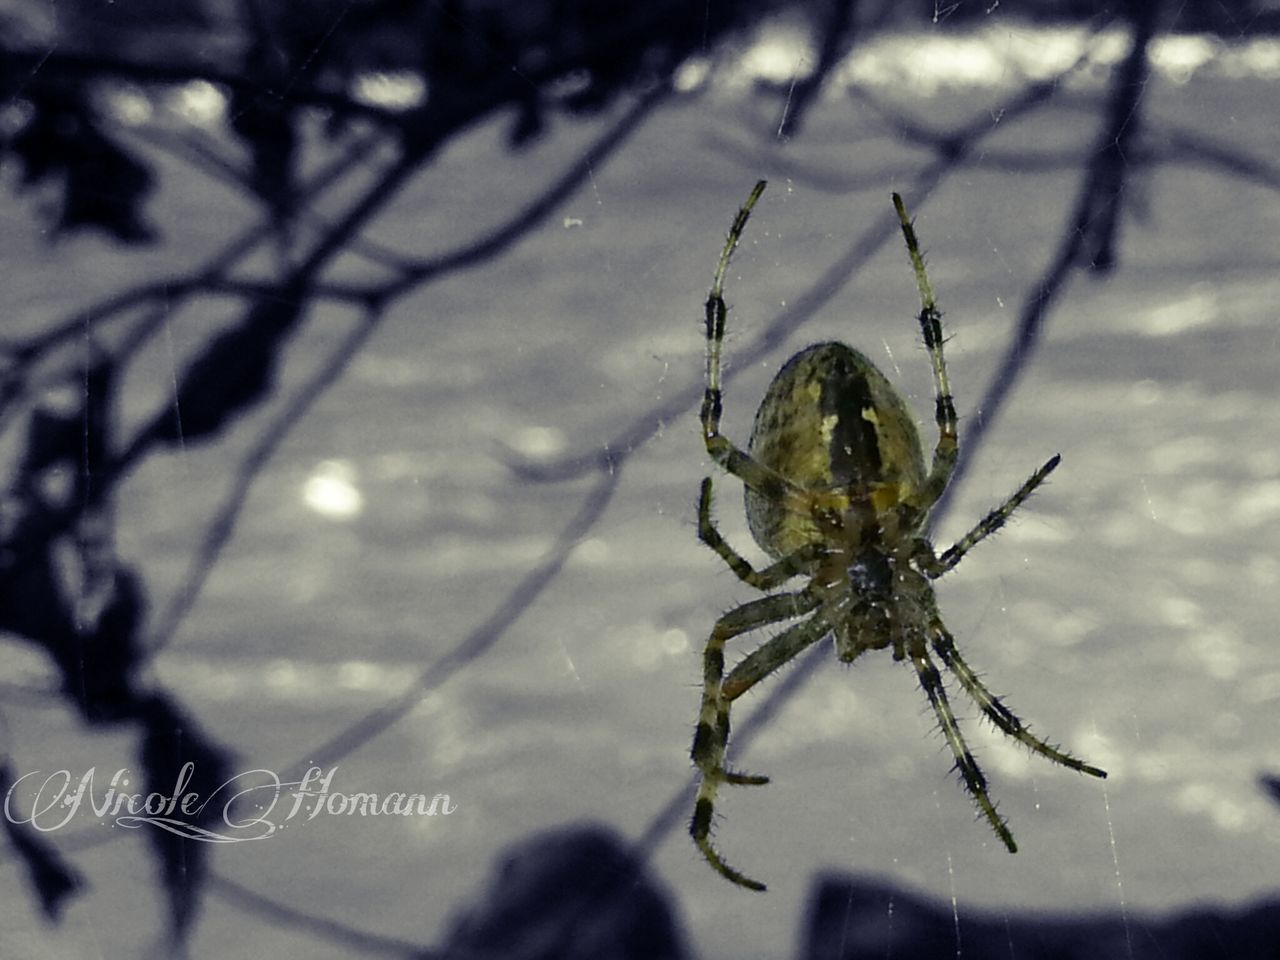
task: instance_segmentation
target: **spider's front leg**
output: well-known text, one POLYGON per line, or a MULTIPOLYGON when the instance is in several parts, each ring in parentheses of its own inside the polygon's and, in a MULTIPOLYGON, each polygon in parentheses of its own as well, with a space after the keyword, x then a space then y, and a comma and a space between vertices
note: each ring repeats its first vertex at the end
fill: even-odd
POLYGON ((766 181, 758 182, 735 218, 722 251, 705 306, 706 364, 704 397, 700 412, 704 442, 709 456, 729 473, 740 478, 749 488, 771 500, 796 504, 797 509, 806 509, 809 502, 798 486, 757 461, 722 434, 720 428, 723 405, 721 378, 721 354, 727 319, 728 308, 723 296, 725 278, 731 258, 744 231, 751 212, 766 186, 766 181))
POLYGON ((958 457, 958 420, 950 388, 943 349, 944 339, 939 310, 913 225, 901 196, 895 192, 892 197, 917 282, 921 305, 918 321, 933 370, 935 385, 935 418, 939 431, 939 438, 935 447, 930 473, 916 505, 926 510, 941 496, 954 470, 958 457))
POLYGON ((931 569, 926 569, 926 573, 933 579, 941 576, 956 566, 968 551, 981 541, 1002 528, 1010 516, 1032 493, 1060 463, 1060 455, 1055 454, 1023 483, 1021 487, 1002 504, 987 514, 982 520, 936 560, 931 569))
POLYGON ((706 303, 706 386, 701 413, 704 437, 709 453, 722 464, 723 447, 733 447, 720 433, 720 420, 722 408, 721 377, 721 351, 725 329, 728 309, 723 297, 724 281, 731 258, 744 231, 751 212, 766 186, 766 180, 757 183, 732 224, 719 260, 706 303))

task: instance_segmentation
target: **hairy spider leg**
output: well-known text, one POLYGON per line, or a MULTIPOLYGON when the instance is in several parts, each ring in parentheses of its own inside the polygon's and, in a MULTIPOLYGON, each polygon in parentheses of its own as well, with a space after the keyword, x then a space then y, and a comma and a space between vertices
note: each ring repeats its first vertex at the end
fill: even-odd
MULTIPOLYGON (((693 841, 713 868, 731 882, 756 891, 766 891, 766 885, 747 876, 729 865, 712 846, 710 836, 715 800, 720 784, 764 784, 769 778, 730 773, 722 764, 729 733, 729 703, 724 697, 717 697, 719 704, 714 718, 709 718, 707 709, 712 670, 711 640, 708 644, 706 673, 707 689, 704 693, 703 710, 694 739, 693 756, 702 773, 689 830, 693 841)), ((818 640, 831 629, 820 614, 786 629, 766 645, 775 644, 800 650, 818 640)), ((749 603, 723 616, 716 626, 746 609, 758 607, 770 600, 792 600, 797 616, 814 609, 821 601, 800 591, 794 594, 780 594, 749 603)), ((716 682, 717 694, 720 686, 718 676, 716 682)), ((718 663, 722 670, 722 655, 718 663)))
POLYGON ((950 671, 957 677, 968 694, 978 705, 986 716, 1003 732, 1053 762, 1092 776, 1104 779, 1108 776, 1105 771, 1087 764, 1057 747, 1051 745, 1032 734, 1019 718, 990 691, 958 652, 953 639, 941 621, 936 616, 931 626, 933 647, 950 671))
POLYGON ((725 277, 732 256, 743 234, 751 212, 766 187, 766 181, 760 180, 756 184, 748 198, 738 212, 732 224, 719 260, 705 306, 707 350, 706 355, 706 388, 701 413, 705 439, 710 444, 712 437, 718 437, 721 412, 721 349, 728 311, 723 295, 725 277))
POLYGON ((728 309, 723 297, 725 276, 733 254, 743 234, 751 212, 766 187, 766 181, 760 180, 756 185, 734 219, 721 254, 705 306, 706 320, 706 387, 700 415, 707 447, 714 459, 723 464, 723 455, 731 444, 720 435, 720 420, 722 412, 721 373, 721 351, 728 309), (713 450, 713 442, 723 439, 725 447, 717 445, 713 450))
MULTIPOLYGON (((738 775, 723 769, 722 761, 729 734, 728 705, 722 693, 722 681, 724 670, 724 645, 729 639, 759 627, 804 615, 818 606, 821 600, 807 589, 796 592, 772 595, 749 602, 722 616, 715 625, 704 650, 704 690, 699 722, 695 732, 692 756, 700 768, 706 768, 709 748, 718 739, 719 755, 711 765, 712 769, 723 774, 733 783, 738 775)), ((762 590, 773 589, 794 576, 817 552, 817 545, 807 545, 762 571, 756 571, 749 562, 730 546, 717 529, 711 516, 711 478, 704 478, 699 499, 699 537, 719 555, 740 579, 762 590)), ((748 782, 764 782, 767 778, 750 778, 748 782)))
POLYGON ((939 557, 935 557, 931 563, 926 556, 922 568, 930 578, 936 579, 955 567, 969 550, 984 539, 999 530, 1018 507, 1029 498, 1032 493, 1060 463, 1060 455, 1056 454, 1025 481, 1021 487, 1002 504, 989 513, 965 535, 939 557))
POLYGON ((771 638, 737 664, 723 682, 721 688, 724 699, 730 704, 756 684, 796 657, 814 643, 824 638, 832 629, 832 625, 821 610, 799 627, 808 625, 811 629, 805 631, 793 630, 785 631, 771 638))
POLYGON ((922 638, 917 636, 910 643, 909 656, 916 669, 921 685, 937 717, 945 738, 955 758, 956 769, 960 772, 966 788, 1010 853, 1017 852, 1017 846, 1005 820, 1001 817, 988 793, 986 779, 967 745, 948 700, 940 673, 930 658, 922 638))
POLYGON ((722 682, 724 674, 724 647, 728 640, 760 627, 801 616, 815 608, 820 601, 804 591, 793 593, 774 594, 751 601, 726 613, 716 621, 704 651, 704 686, 699 716, 691 750, 692 759, 702 772, 704 779, 721 779, 731 783, 760 784, 767 782, 767 777, 752 776, 729 771, 723 764, 724 751, 729 737, 729 706, 722 693, 722 682))
POLYGON ((942 494, 954 470, 958 456, 958 421, 944 359, 941 317, 913 225, 901 196, 893 192, 892 200, 899 219, 916 279, 922 307, 918 318, 924 342, 930 358, 935 382, 935 419, 940 432, 935 448, 930 472, 924 487, 914 499, 913 506, 926 511, 942 494))
POLYGON ((775 471, 761 464, 720 433, 723 399, 721 384, 721 354, 728 309, 723 297, 724 281, 732 255, 740 240, 751 212, 766 186, 766 181, 760 180, 756 185, 733 221, 715 273, 706 304, 706 386, 700 414, 706 448, 712 459, 729 473, 740 478, 749 488, 771 499, 796 504, 799 511, 806 508, 808 501, 802 489, 775 471))
POLYGON ((802 572, 825 551, 821 544, 810 544, 779 560, 763 570, 757 571, 750 562, 727 543, 716 527, 711 513, 712 499, 712 478, 706 477, 702 482, 698 507, 698 534, 701 541, 715 551, 725 562, 740 580, 764 592, 774 589, 802 572))

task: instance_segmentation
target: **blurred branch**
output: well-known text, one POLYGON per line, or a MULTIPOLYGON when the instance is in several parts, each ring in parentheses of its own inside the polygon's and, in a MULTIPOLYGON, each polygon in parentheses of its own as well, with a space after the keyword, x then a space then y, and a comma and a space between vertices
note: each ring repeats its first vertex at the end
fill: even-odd
POLYGON ((301 754, 308 759, 296 762, 289 772, 299 776, 311 765, 328 766, 379 735, 420 703, 426 695, 439 687, 494 646, 507 630, 538 598, 557 577, 572 550, 590 531, 603 513, 618 485, 620 472, 604 471, 584 498, 579 510, 561 532, 543 560, 516 585, 490 617, 447 653, 435 660, 421 672, 408 690, 319 746, 301 754))
POLYGON ((330 352, 328 359, 294 394, 259 435, 236 469, 231 489, 207 525, 200 546, 191 560, 186 574, 142 648, 144 656, 151 658, 170 642, 182 621, 194 605, 222 550, 230 540, 254 482, 280 445, 315 402, 341 375, 377 325, 378 316, 367 314, 358 320, 352 330, 330 352))
MULTIPOLYGON (((900 227, 895 213, 888 211, 862 232, 809 290, 798 297, 764 326, 763 331, 735 354, 735 365, 722 373, 726 383, 774 350, 849 283, 881 246, 899 236, 900 227)), ((508 465, 519 476, 535 482, 558 482, 600 469, 615 469, 669 422, 696 406, 702 399, 704 387, 698 380, 647 410, 598 449, 570 455, 556 460, 533 462, 508 452, 508 465)), ((981 141, 994 131, 987 110, 944 138, 937 157, 914 174, 913 184, 901 191, 909 197, 914 211, 924 209, 924 201, 953 169, 964 162, 981 141)), ((1027 86, 1001 108, 1003 116, 1015 117, 1038 108, 1055 96, 1063 81, 1089 61, 1084 55, 1056 77, 1027 86)))
POLYGON ((640 99, 562 175, 525 208, 492 233, 449 254, 405 268, 401 279, 351 296, 367 305, 367 314, 343 341, 331 351, 328 361, 294 395, 274 420, 264 429, 239 465, 231 490, 213 516, 187 574, 145 646, 150 656, 167 644, 194 603, 220 553, 230 539, 253 482, 283 440, 315 401, 337 380, 381 320, 386 304, 417 286, 440 278, 453 270, 477 265, 504 252, 535 228, 617 149, 666 94, 663 87, 640 99))
MULTIPOLYGON (((5 372, 5 396, 21 391, 21 373, 54 348, 82 338, 101 324, 132 309, 148 306, 154 307, 148 318, 127 340, 121 352, 124 356, 138 347, 185 300, 206 290, 217 290, 222 284, 231 284, 225 273, 275 233, 274 222, 269 217, 247 229, 204 264, 190 271, 129 287, 89 307, 78 310, 39 334, 26 340, 0 343, 0 352, 10 356, 14 366, 5 372)), ((366 160, 381 138, 371 135, 356 140, 340 155, 313 176, 305 191, 308 202, 316 202, 323 193, 338 183, 366 160)))
POLYGON ((476 266, 502 253, 542 221, 557 207, 570 197, 622 144, 669 94, 671 88, 665 83, 656 86, 637 99, 618 121, 539 196, 501 227, 457 250, 424 260, 401 264, 402 276, 391 283, 368 290, 365 297, 374 304, 397 298, 409 291, 446 273, 476 266))
POLYGON ((1218 170, 1227 175, 1247 181, 1251 181, 1280 193, 1280 166, 1261 158, 1254 157, 1186 130, 1172 129, 1166 131, 1168 142, 1166 147, 1153 149, 1149 155, 1164 162, 1195 164, 1218 170))
MULTIPOLYGON (((493 614, 450 651, 424 669, 405 693, 390 701, 313 750, 303 753, 307 760, 296 763, 280 778, 287 781, 312 765, 329 766, 384 732, 422 702, 423 698, 492 648, 510 627, 556 579, 572 551, 596 523, 611 500, 621 477, 617 472, 604 472, 584 499, 578 513, 566 525, 542 561, 522 579, 493 614)), ((216 889, 242 906, 325 937, 376 952, 430 960, 433 952, 388 938, 375 937, 271 901, 223 877, 214 876, 216 889)))
POLYGON ((777 126, 777 140, 787 140, 798 134, 809 108, 821 92, 832 71, 843 62, 855 44, 860 29, 855 17, 860 0, 827 0, 827 18, 817 26, 819 41, 818 61, 810 74, 792 85, 785 96, 777 126))
MULTIPOLYGON (((239 70, 222 68, 206 63, 148 61, 117 54, 11 49, 5 51, 6 66, 11 72, 27 74, 30 82, 44 83, 46 77, 62 80, 99 81, 108 78, 148 86, 156 84, 180 84, 202 81, 233 91, 261 94, 271 93, 239 70)), ((342 93, 295 84, 288 90, 289 102, 299 107, 322 107, 342 114, 367 118, 385 125, 398 126, 404 121, 404 112, 353 99, 342 93)))
POLYGON ((1076 268, 1104 274, 1114 267, 1116 238, 1135 141, 1138 131, 1143 97, 1149 78, 1148 47, 1155 34, 1161 4, 1132 3, 1132 48, 1114 75, 1103 123, 1072 214, 1064 228, 1057 251, 1039 281, 1033 284, 1021 311, 1017 327, 989 387, 980 402, 961 443, 959 459, 948 486, 933 508, 932 525, 945 512, 998 416, 1037 346, 1050 310, 1076 268))
POLYGON ((215 871, 210 871, 208 882, 210 892, 220 897, 230 905, 259 916, 272 924, 301 930, 316 938, 321 939, 372 955, 403 958, 403 960, 432 960, 434 954, 421 945, 391 937, 364 932, 322 916, 306 912, 262 895, 215 871))

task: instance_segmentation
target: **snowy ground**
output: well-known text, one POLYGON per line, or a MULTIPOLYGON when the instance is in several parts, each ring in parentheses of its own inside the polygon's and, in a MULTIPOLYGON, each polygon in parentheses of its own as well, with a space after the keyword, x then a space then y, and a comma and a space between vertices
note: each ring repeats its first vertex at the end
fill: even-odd
MULTIPOLYGON (((1204 165, 1170 164, 1139 174, 1113 277, 1075 280, 938 534, 948 543, 1055 451, 1064 463, 1016 524, 975 552, 940 588, 942 607, 964 653, 1036 730, 1111 771, 1105 785, 1049 766, 962 715, 1022 850, 1011 858, 971 810, 910 670, 884 656, 820 667, 737 760, 774 783, 725 797, 716 838, 729 860, 771 883, 763 898, 731 887, 708 870, 677 823, 652 858, 703 958, 790 956, 813 874, 824 867, 882 876, 966 906, 1142 912, 1247 900, 1273 888, 1280 851, 1280 811, 1257 788, 1258 774, 1279 771, 1280 647, 1272 640, 1280 566, 1278 251, 1280 197, 1204 165)), ((503 259, 428 287, 399 307, 260 477, 232 545, 156 674, 215 738, 234 747, 241 770, 304 768, 319 746, 400 693, 497 610, 578 511, 593 480, 536 485, 504 466, 504 445, 541 460, 596 450, 701 380, 701 304, 727 223, 757 176, 772 180, 731 271, 729 364, 887 212, 891 189, 912 202, 950 334, 948 353, 958 406, 969 423, 1026 295, 1051 253, 1079 181, 1078 163, 1019 171, 973 164, 953 170, 927 200, 912 201, 923 157, 896 144, 867 108, 839 93, 820 104, 791 144, 762 140, 777 105, 746 90, 719 90, 659 111, 557 216, 503 259)), ((752 595, 693 536, 693 501, 707 466, 690 405, 626 455, 615 497, 547 589, 498 641, 383 734, 338 760, 335 790, 450 794, 456 813, 407 819, 322 816, 265 840, 217 848, 216 873, 280 902, 369 932, 430 945, 456 909, 479 894, 497 851, 534 830, 581 819, 601 820, 636 838, 687 784, 701 645, 716 615, 752 595)), ((448 249, 500 222, 554 176, 600 128, 583 122, 514 157, 496 124, 455 143, 405 195, 375 239, 420 255, 448 249)), ((726 432, 743 440, 767 379, 794 349, 821 338, 844 338, 876 358, 927 419, 931 397, 928 363, 913 326, 915 287, 898 238, 888 231, 879 253, 761 364, 739 365, 727 393, 726 432)), ((72 855, 94 885, 56 929, 42 925, 13 861, 0 865, 7 957, 131 958, 162 924, 146 846, 132 833, 72 855)), ((148 463, 126 490, 121 550, 144 565, 158 600, 176 581, 250 434, 226 446, 148 463)), ((1154 142, 1185 129, 1256 158, 1273 158, 1280 121, 1273 82, 1205 73, 1152 80, 1145 120, 1154 142)), ((148 272, 86 238, 47 248, 8 202, 10 303, 29 317, 56 317, 148 272)), ((894 96, 934 123, 991 116, 991 151, 1041 150, 1078 158, 1095 135, 1097 82, 1020 124, 999 125, 1013 82, 894 96)), ((64 710, 13 703, 3 708, 17 768, 115 771, 134 762, 128 737, 84 734, 64 710)), ((352 950, 246 910, 213 890, 195 937, 193 957, 340 958, 352 950)), ((155 204, 171 246, 141 259, 179 269, 236 225, 215 191, 187 183, 155 204)), ((345 329, 337 311, 308 327, 284 383, 295 386, 345 329)), ((135 387, 139 411, 172 381, 172 363, 158 353, 135 387)), ((723 479, 718 511, 727 536, 749 546, 734 483, 723 479)), ((24 648, 5 642, 5 677, 30 681, 44 669, 24 648)), ((213 310, 174 321, 174 349, 199 341, 213 310)), ((124 831, 88 817, 67 828, 66 837, 124 831)), ((768 695, 743 703, 738 724, 768 695)))

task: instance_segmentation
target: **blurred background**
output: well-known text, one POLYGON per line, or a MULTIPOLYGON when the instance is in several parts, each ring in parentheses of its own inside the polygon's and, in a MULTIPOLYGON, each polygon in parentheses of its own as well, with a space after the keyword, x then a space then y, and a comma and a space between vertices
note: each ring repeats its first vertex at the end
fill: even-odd
MULTIPOLYGON (((1244 911, 1275 896, 1280 847, 1280 649, 1273 639, 1280 571, 1280 332, 1279 6, 1273 2, 656 2, 625 10, 606 3, 373 0, 9 3, 0 4, 4 321, 0 333, 0 734, 5 840, 0 849, 0 951, 5 958, 591 956, 863 956, 854 940, 821 954, 822 883, 839 876, 940 906, 945 956, 960 956, 975 917, 1012 930, 1028 918, 1108 917, 1130 957, 1184 911, 1244 911), (712 469, 699 438, 704 300, 731 218, 758 178, 770 181, 727 276, 725 434, 745 444, 756 404, 785 358, 811 341, 840 338, 866 352, 907 395, 932 445, 932 376, 915 321, 919 300, 889 199, 900 191, 913 212, 942 310, 961 431, 962 467, 933 519, 945 548, 1056 452, 1063 464, 1015 520, 937 585, 942 610, 964 656, 1034 731, 1111 773, 1103 783, 1054 767, 992 731, 957 689, 952 700, 1021 849, 1012 857, 974 812, 913 672, 884 654, 842 667, 824 642, 738 701, 730 760, 773 783, 721 794, 714 839, 728 861, 771 885, 763 897, 731 886, 706 866, 687 836, 702 647, 717 616, 754 596, 694 534, 696 490, 712 469), (669 935, 661 946, 604 948, 602 932, 641 892, 669 935), (122 810, 112 797, 192 794, 191 810, 122 810), (402 797, 378 812, 351 796, 402 797), (503 947, 492 932, 540 929, 503 947)), ((718 476, 717 518, 731 543, 756 560, 735 479, 718 476)), ((732 643, 731 662, 769 634, 732 643)))

